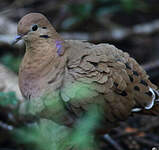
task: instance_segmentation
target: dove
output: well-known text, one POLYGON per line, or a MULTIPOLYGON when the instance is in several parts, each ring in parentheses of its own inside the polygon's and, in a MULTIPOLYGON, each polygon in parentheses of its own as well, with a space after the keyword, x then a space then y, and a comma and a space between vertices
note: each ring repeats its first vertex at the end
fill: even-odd
POLYGON ((44 109, 41 114, 47 118, 51 117, 52 119, 57 118, 56 115, 64 109, 61 118, 60 123, 68 126, 72 125, 87 112, 92 105, 96 105, 98 109, 101 113, 100 117, 102 121, 101 126, 103 128, 111 127, 118 122, 126 119, 134 113, 139 113, 143 112, 158 115, 159 111, 158 103, 159 99, 158 98, 159 94, 156 86, 149 79, 149 77, 139 64, 125 52, 107 43, 95 44, 83 41, 73 40, 64 40, 57 32, 45 16, 40 13, 29 13, 20 19, 17 29, 17 34, 18 34, 14 43, 18 42, 20 40, 24 40, 26 47, 26 51, 19 70, 19 86, 22 94, 26 100, 33 101, 38 98, 44 97, 44 95, 51 95, 52 93, 56 93, 52 99, 54 102, 55 96, 61 109, 54 112, 56 106, 52 106, 49 110, 44 109))

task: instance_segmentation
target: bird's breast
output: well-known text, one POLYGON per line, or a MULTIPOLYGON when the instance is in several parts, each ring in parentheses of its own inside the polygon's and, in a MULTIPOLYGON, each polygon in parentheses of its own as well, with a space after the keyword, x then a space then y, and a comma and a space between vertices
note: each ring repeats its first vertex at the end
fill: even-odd
POLYGON ((19 86, 22 94, 25 98, 29 99, 39 97, 40 95, 41 87, 40 89, 41 85, 40 87, 40 81, 33 77, 33 75, 22 72, 19 74, 19 86))

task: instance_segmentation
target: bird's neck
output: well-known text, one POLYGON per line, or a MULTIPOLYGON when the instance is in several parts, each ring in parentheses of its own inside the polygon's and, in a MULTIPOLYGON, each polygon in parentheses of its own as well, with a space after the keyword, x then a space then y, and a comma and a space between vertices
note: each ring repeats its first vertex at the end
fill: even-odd
POLYGON ((46 39, 41 39, 43 40, 38 40, 33 43, 32 42, 28 43, 26 43, 26 51, 21 67, 22 71, 23 70, 29 74, 40 76, 44 76, 46 74, 54 67, 55 68, 59 68, 57 67, 61 65, 63 66, 64 64, 65 56, 59 56, 57 52, 57 46, 56 44, 57 40, 49 39, 46 42, 46 39))
MULTIPOLYGON (((19 82, 22 93, 27 91, 24 90, 26 89, 33 88, 37 90, 36 91, 36 92, 40 92, 40 89, 36 89, 39 86, 38 84, 41 83, 42 85, 40 86, 46 86, 44 85, 49 83, 47 82, 55 82, 63 77, 62 76, 62 75, 64 71, 66 60, 66 55, 60 56, 57 54, 57 47, 55 41, 50 41, 53 42, 53 43, 41 41, 36 41, 33 45, 29 43, 30 44, 26 44, 26 52, 21 65, 19 73, 19 82), (43 83, 45 79, 47 83, 43 83)), ((40 88, 45 88, 43 87, 42 87, 40 88)), ((24 94, 22 95, 27 95, 25 94, 24 94)))

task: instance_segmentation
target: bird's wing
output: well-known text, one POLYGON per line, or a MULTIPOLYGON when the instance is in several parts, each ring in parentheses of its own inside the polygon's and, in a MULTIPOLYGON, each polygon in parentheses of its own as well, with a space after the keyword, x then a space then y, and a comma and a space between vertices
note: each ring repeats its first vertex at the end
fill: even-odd
POLYGON ((140 67, 138 63, 126 53, 125 53, 111 45, 107 44, 92 45, 92 44, 75 41, 70 41, 69 44, 71 44, 70 51, 70 56, 69 61, 66 68, 64 80, 63 85, 61 89, 61 96, 64 102, 68 105, 72 112, 76 115, 80 115, 82 111, 86 111, 91 104, 98 104, 104 111, 106 120, 114 121, 118 119, 122 120, 126 118, 133 110, 137 112, 140 108, 149 109, 152 107, 154 99, 154 93, 153 93, 156 88, 149 80, 147 75, 144 70, 140 67))

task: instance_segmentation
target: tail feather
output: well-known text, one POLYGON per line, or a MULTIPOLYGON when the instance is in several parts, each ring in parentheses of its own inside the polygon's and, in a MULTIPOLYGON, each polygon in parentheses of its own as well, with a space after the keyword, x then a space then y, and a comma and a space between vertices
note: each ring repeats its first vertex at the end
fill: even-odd
POLYGON ((139 112, 138 113, 138 114, 149 115, 159 116, 159 103, 157 103, 149 110, 144 109, 139 112))
POLYGON ((132 109, 133 114, 134 113, 138 113, 148 115, 159 115, 159 91, 151 88, 149 88, 149 90, 152 94, 152 99, 151 103, 148 103, 150 104, 144 107, 145 108, 141 107, 137 107, 132 109))

